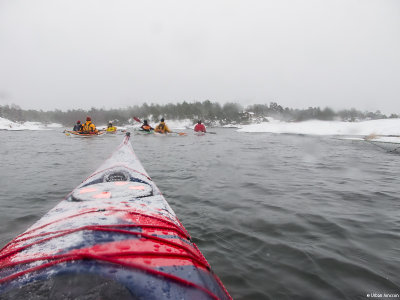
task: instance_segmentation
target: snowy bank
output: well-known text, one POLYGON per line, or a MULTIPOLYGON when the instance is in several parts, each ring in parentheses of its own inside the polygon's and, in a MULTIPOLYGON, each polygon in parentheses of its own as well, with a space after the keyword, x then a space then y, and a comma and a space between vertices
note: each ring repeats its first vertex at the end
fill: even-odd
POLYGON ((258 124, 245 125, 240 129, 236 131, 240 132, 256 132, 277 133, 294 134, 317 135, 332 135, 355 136, 382 135, 400 135, 400 119, 382 119, 380 120, 374 120, 358 122, 323 121, 317 120, 313 120, 301 122, 283 122, 275 120, 258 124))
POLYGON ((63 125, 55 123, 49 124, 45 124, 38 122, 27 122, 19 123, 11 121, 7 119, 3 118, 0 117, 0 130, 50 130, 54 129, 63 127, 61 126, 63 125))

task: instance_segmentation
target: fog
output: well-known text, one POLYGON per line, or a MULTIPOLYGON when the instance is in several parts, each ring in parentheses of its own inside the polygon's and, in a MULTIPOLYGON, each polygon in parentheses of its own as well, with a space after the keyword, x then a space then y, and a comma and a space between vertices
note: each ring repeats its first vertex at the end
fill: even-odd
POLYGON ((246 104, 277 102, 283 106, 305 108, 310 106, 331 107, 335 109, 352 108, 389 113, 400 113, 400 2, 396 0, 282 0, 278 1, 260 0, 241 1, 229 0, 180 1, 162 0, 147 1, 107 0, 0 0, 0 105, 15 103, 25 109, 68 109, 97 107, 112 108, 147 103, 189 102, 206 100, 246 104))

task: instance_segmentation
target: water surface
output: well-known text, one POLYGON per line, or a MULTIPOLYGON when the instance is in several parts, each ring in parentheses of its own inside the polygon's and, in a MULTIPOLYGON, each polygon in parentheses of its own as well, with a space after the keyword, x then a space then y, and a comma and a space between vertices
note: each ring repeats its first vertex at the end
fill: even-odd
MULTIPOLYGON (((389 153, 369 143, 337 139, 332 137, 239 133, 231 129, 216 129, 216 135, 175 137, 133 136, 132 145, 141 161, 234 299, 366 299, 369 293, 400 293, 400 213, 399 180, 400 156, 389 153)), ((0 131, 0 172, 0 242, 2 246, 31 225, 53 207, 102 163, 122 140, 122 136, 109 136, 93 138, 70 138, 58 131, 0 131)))

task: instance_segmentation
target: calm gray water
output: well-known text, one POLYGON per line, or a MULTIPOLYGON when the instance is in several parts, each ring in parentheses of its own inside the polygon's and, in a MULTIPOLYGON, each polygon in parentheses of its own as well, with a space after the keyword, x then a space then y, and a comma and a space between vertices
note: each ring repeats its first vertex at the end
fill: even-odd
MULTIPOLYGON (((234 299, 367 299, 367 294, 378 293, 400 294, 400 213, 399 180, 400 156, 385 151, 368 143, 345 140, 304 136, 238 133, 231 129, 217 129, 215 135, 176 137, 133 136, 132 143, 137 155, 234 299)), ((16 132, 0 131, 0 245, 4 244, 23 231, 53 207, 105 160, 122 140, 122 136, 110 136, 86 139, 68 137, 57 131, 26 131, 16 132)))

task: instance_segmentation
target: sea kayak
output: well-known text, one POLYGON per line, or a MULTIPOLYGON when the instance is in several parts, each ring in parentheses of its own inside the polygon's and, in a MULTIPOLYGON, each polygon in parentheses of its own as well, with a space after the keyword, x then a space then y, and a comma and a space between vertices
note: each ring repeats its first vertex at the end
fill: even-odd
POLYGON ((135 135, 149 135, 158 136, 162 136, 166 137, 166 136, 170 137, 181 136, 187 136, 187 133, 183 132, 176 132, 164 133, 156 132, 152 130, 153 131, 148 131, 142 130, 138 129, 140 130, 134 130, 133 133, 135 135))
POLYGON ((154 133, 154 131, 150 130, 152 131, 147 131, 139 129, 137 129, 133 131, 133 134, 136 135, 153 135, 154 133))
POLYGON ((66 130, 63 132, 68 136, 85 137, 92 137, 104 135, 107 132, 105 131, 100 131, 92 133, 84 133, 76 131, 72 131, 66 130))
POLYGON ((193 299, 231 299, 229 294, 185 229, 155 184, 149 176, 134 153, 127 133, 125 139, 112 155, 91 175, 79 185, 62 201, 31 227, 7 244, 0 252, 0 299, 193 299))

